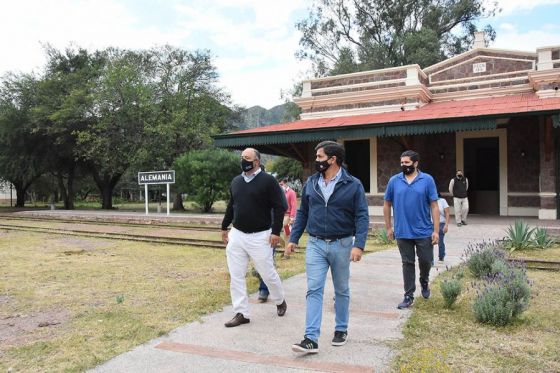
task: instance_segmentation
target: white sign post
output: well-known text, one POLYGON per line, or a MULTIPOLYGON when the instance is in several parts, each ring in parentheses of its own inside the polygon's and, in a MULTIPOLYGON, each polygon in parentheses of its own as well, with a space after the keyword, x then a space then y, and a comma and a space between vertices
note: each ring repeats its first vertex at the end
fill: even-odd
POLYGON ((165 215, 170 215, 170 184, 175 183, 175 170, 169 170, 167 171, 160 171, 142 172, 138 172, 138 185, 145 185, 145 214, 148 215, 149 214, 148 205, 148 184, 166 184, 167 214, 165 215))

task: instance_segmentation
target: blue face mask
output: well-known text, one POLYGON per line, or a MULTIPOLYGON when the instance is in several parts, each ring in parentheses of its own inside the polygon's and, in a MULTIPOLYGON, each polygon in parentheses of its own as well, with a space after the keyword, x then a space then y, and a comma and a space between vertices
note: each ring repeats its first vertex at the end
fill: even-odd
POLYGON ((241 169, 245 172, 247 172, 254 168, 254 161, 248 161, 244 159, 242 159, 241 162, 241 169))

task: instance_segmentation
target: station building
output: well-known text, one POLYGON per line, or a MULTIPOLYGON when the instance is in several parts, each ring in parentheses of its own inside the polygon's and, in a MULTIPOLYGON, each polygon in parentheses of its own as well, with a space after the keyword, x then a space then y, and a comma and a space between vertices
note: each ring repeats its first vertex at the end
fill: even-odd
POLYGON ((531 216, 543 219, 559 219, 560 209, 560 46, 541 47, 532 52, 485 48, 482 33, 476 33, 474 49, 422 69, 417 64, 313 79, 304 82, 302 96, 294 100, 302 109, 301 120, 241 131, 214 137, 216 146, 233 149, 253 147, 264 153, 291 157, 301 162, 307 175, 311 174, 315 157, 314 146, 322 140, 335 140, 345 145, 349 172, 359 178, 365 187, 371 215, 382 215, 383 195, 390 176, 400 171, 400 153, 411 148, 420 154, 420 169, 434 176, 439 191, 449 198, 448 183, 460 168, 469 180, 470 213, 506 216, 531 216))

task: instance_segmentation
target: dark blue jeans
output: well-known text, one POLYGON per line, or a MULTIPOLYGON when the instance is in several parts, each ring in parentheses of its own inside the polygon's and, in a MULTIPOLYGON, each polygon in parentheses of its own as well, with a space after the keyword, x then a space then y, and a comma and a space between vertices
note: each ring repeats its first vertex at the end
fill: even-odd
POLYGON ((397 243, 401 256, 405 295, 414 298, 414 293, 416 289, 415 264, 415 257, 418 256, 420 275, 420 284, 427 284, 429 281, 429 273, 432 266, 433 256, 433 247, 430 236, 425 238, 411 239, 397 239, 397 243))
MULTIPOLYGON (((259 286, 259 292, 263 291, 264 293, 268 295, 269 294, 269 290, 265 283, 260 275, 259 276, 260 283, 259 286)), ((273 257, 274 259, 275 249, 275 248, 273 248, 273 257)))
POLYGON ((445 234, 443 230, 445 225, 444 223, 440 223, 439 234, 439 244, 438 242, 439 251, 438 256, 440 261, 444 259, 445 255, 445 245, 444 238, 445 234))

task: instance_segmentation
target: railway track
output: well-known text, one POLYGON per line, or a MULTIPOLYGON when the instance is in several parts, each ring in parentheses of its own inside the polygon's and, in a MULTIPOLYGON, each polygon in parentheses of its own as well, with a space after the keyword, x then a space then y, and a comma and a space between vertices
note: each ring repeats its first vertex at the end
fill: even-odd
POLYGON ((517 258, 511 259, 510 257, 509 261, 521 262, 525 264, 528 269, 547 270, 554 271, 560 271, 560 261, 542 260, 533 259, 525 258, 517 258))
POLYGON ((209 240, 155 236, 107 232, 99 232, 83 230, 50 228, 19 225, 14 225, 0 224, 0 229, 16 231, 32 232, 41 233, 78 236, 95 238, 99 238, 145 242, 165 244, 182 245, 222 249, 225 249, 225 244, 219 241, 213 240, 209 240))
POLYGON ((217 232, 221 230, 220 225, 211 226, 178 224, 171 222, 163 224, 161 223, 153 223, 152 221, 140 222, 129 222, 117 220, 72 219, 53 217, 47 217, 31 216, 25 217, 21 216, 5 215, 0 214, 0 221, 32 221, 53 222, 62 223, 83 224, 100 225, 121 226, 128 227, 132 226, 137 227, 150 227, 173 228, 177 228, 193 230, 217 232))

